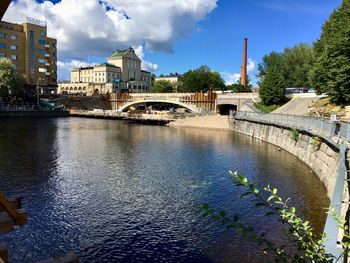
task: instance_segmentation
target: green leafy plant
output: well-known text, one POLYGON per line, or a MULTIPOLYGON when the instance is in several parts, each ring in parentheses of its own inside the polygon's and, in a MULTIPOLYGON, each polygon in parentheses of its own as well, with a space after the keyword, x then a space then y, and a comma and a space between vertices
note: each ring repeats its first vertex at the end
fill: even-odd
POLYGON ((296 143, 299 139, 300 131, 297 129, 292 129, 291 132, 291 137, 296 143))
POLYGON ((311 138, 311 142, 309 143, 314 147, 312 148, 316 151, 319 150, 321 145, 321 141, 319 137, 315 136, 311 138))
MULTIPOLYGON (((256 208, 263 207, 265 211, 265 216, 275 216, 283 225, 287 226, 289 234, 288 236, 289 244, 277 244, 267 239, 265 233, 259 233, 252 227, 247 225, 240 219, 239 215, 229 215, 224 211, 217 212, 210 208, 207 203, 201 206, 205 216, 209 216, 218 221, 229 229, 234 229, 240 234, 248 238, 264 248, 265 251, 272 252, 276 262, 318 262, 322 263, 329 262, 334 262, 335 257, 327 252, 324 245, 325 239, 325 234, 321 235, 314 234, 313 229, 308 221, 303 220, 297 216, 295 207, 289 207, 288 203, 289 199, 284 200, 277 195, 278 190, 268 185, 263 190, 259 190, 255 185, 250 183, 246 177, 240 175, 236 172, 229 172, 235 186, 242 187, 245 191, 240 198, 251 196, 256 208), (295 248, 286 250, 288 248, 295 248)), ((343 245, 345 248, 344 252, 347 257, 348 251, 350 237, 347 232, 343 245)), ((345 221, 340 217, 336 217, 332 209, 329 213, 337 219, 339 226, 344 228, 345 221)))

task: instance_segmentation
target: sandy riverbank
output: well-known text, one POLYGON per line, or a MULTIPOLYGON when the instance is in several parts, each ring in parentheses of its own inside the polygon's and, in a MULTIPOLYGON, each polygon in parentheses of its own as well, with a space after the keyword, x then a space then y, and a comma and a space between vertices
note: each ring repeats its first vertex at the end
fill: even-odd
POLYGON ((213 116, 208 116, 190 117, 183 119, 179 119, 175 121, 168 124, 169 127, 182 127, 201 128, 210 129, 225 130, 229 130, 229 125, 228 116, 224 116, 217 115, 213 116))

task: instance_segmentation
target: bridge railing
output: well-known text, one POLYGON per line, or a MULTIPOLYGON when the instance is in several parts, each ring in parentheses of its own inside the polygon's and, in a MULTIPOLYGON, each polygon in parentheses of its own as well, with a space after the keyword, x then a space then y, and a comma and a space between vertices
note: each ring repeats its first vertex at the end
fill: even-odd
MULTIPOLYGON (((345 198, 345 193, 349 190, 346 189, 348 181, 348 174, 350 171, 347 170, 347 159, 348 147, 347 143, 343 144, 337 144, 330 140, 331 137, 336 136, 340 137, 349 142, 350 136, 350 124, 338 121, 334 118, 326 119, 303 116, 270 113, 270 114, 251 112, 242 112, 230 113, 230 118, 234 119, 251 121, 268 124, 298 129, 308 131, 312 134, 316 134, 336 146, 339 150, 339 161, 335 185, 331 199, 330 208, 333 208, 336 215, 343 215, 349 211, 349 206, 346 207, 348 200, 343 201, 345 198)), ((328 214, 324 230, 327 238, 325 244, 327 251, 337 257, 342 257, 343 249, 339 246, 342 236, 342 230, 333 216, 329 215, 328 214)), ((347 221, 346 225, 349 225, 349 221, 347 221)))
POLYGON ((312 117, 296 115, 280 114, 270 113, 269 114, 257 112, 244 112, 240 111, 236 113, 235 118, 243 118, 248 120, 257 121, 278 125, 291 127, 292 128, 300 129, 316 133, 319 133, 325 136, 339 136, 345 140, 350 141, 350 123, 341 122, 334 117, 329 119, 312 117))

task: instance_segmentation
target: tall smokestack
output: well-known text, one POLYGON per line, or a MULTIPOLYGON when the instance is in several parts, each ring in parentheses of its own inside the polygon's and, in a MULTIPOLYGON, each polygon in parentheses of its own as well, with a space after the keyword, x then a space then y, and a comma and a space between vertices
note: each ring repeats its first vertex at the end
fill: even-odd
POLYGON ((244 45, 243 58, 241 70, 240 84, 246 86, 248 84, 247 81, 247 43, 248 39, 246 38, 244 38, 244 45))

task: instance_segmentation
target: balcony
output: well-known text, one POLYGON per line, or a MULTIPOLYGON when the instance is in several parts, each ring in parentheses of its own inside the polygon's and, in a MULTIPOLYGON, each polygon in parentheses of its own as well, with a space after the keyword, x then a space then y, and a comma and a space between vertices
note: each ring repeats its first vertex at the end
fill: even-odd
POLYGON ((47 76, 50 76, 50 72, 45 72, 46 77, 47 76))
POLYGON ((45 44, 45 48, 50 48, 50 45, 49 44, 45 44))
POLYGON ((50 63, 46 62, 45 65, 46 66, 50 66, 50 63))
POLYGON ((46 53, 45 56, 46 57, 50 57, 50 54, 46 53))

